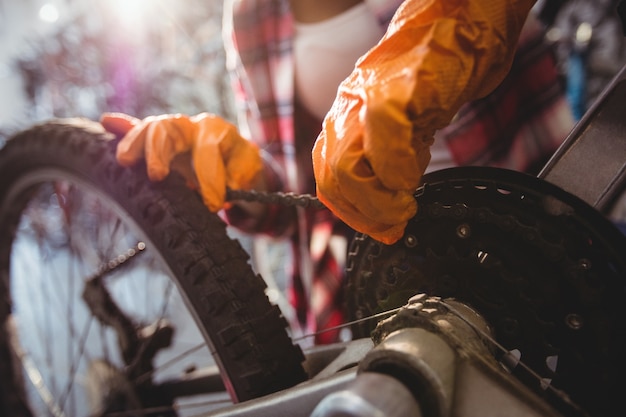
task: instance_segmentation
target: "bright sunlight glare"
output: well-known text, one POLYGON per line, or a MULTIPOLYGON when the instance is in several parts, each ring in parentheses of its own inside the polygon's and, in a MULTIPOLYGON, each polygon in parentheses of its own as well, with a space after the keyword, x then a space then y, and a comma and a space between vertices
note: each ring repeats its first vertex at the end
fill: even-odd
POLYGON ((155 8, 154 0, 108 0, 108 6, 117 16, 120 22, 129 29, 136 30, 134 31, 140 30, 145 20, 155 8))
POLYGON ((46 3, 40 8, 39 13, 39 18, 43 21, 50 23, 56 22, 59 18, 59 12, 56 6, 50 3, 46 3))
POLYGON ((147 8, 149 8, 151 2, 148 0, 110 0, 109 2, 111 7, 115 9, 117 13, 121 15, 130 16, 128 17, 137 16, 143 14, 147 8))

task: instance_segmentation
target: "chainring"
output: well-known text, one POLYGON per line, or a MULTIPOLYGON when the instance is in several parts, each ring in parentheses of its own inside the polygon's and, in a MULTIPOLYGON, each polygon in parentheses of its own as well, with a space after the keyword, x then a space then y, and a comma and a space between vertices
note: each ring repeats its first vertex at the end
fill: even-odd
MULTIPOLYGON (((402 240, 390 247, 359 234, 352 242, 348 259, 347 312, 349 318, 355 320, 404 305, 408 298, 418 293, 453 298, 468 304, 482 314, 493 329, 496 340, 509 351, 518 350, 521 354, 521 361, 542 377, 533 376, 518 366, 512 373, 559 408, 558 399, 551 398, 550 390, 544 390, 546 380, 592 415, 607 415, 620 404, 617 390, 621 376, 625 374, 626 296, 626 238, 604 217, 582 200, 545 181, 519 172, 487 167, 462 167, 438 171, 424 176, 422 185, 415 193, 419 209, 417 215, 409 222, 402 240)), ((352 328, 356 337, 367 337, 376 323, 362 322, 352 328)))

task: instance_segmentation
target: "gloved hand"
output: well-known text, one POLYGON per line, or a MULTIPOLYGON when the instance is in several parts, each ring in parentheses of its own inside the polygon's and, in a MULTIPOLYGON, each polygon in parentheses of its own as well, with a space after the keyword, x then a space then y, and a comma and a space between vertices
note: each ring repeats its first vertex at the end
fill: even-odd
POLYGON ((318 198, 351 227, 390 245, 401 238, 408 221, 418 210, 413 195, 430 160, 430 149, 435 131, 447 125, 465 102, 485 96, 499 84, 509 70, 522 26, 535 0, 406 0, 396 13, 383 39, 358 61, 353 72, 340 86, 334 104, 324 120, 323 128, 312 151, 318 198))
POLYGON ((107 131, 123 136, 117 147, 117 159, 122 166, 131 166, 145 157, 149 179, 157 181, 164 179, 169 173, 172 167, 197 184, 205 204, 211 211, 216 212, 224 207, 226 188, 237 189, 248 189, 260 180, 263 165, 258 146, 240 136, 235 126, 215 115, 204 113, 192 117, 181 115, 169 115, 155 116, 140 120, 124 114, 114 113, 105 113, 101 118, 101 123, 107 131))

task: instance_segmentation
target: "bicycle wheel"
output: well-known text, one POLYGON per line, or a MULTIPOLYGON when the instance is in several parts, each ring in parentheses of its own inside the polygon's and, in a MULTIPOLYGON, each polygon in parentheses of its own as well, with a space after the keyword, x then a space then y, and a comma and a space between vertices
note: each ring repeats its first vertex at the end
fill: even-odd
POLYGON ((204 207, 199 196, 185 186, 183 179, 173 174, 159 184, 147 180, 144 166, 121 168, 114 159, 115 141, 96 123, 83 120, 62 120, 36 126, 13 137, 0 152, 0 297, 1 303, 0 370, 4 378, 0 388, 0 415, 29 415, 20 398, 25 398, 33 412, 48 415, 83 415, 149 407, 169 416, 173 399, 158 389, 159 376, 154 373, 175 354, 168 352, 180 342, 179 349, 197 339, 211 353, 232 399, 239 402, 287 388, 307 378, 300 362, 304 359, 300 348, 293 344, 286 331, 287 322, 266 297, 264 280, 248 265, 248 255, 238 242, 228 237, 225 222, 204 207), (94 398, 95 402, 84 404, 83 398, 94 398))

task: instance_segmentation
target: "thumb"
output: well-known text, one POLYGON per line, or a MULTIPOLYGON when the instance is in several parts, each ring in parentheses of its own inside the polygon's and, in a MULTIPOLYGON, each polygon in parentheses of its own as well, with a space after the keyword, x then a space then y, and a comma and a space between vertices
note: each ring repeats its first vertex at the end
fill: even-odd
POLYGON ((140 119, 134 117, 123 113, 103 113, 100 119, 100 122, 105 129, 107 131, 114 134, 119 138, 124 136, 135 126, 140 122, 140 119))

